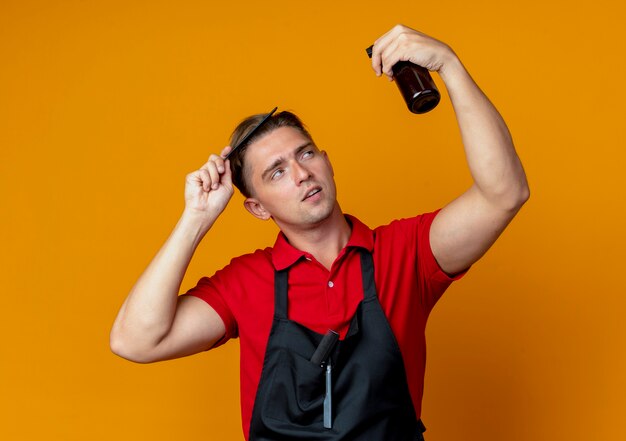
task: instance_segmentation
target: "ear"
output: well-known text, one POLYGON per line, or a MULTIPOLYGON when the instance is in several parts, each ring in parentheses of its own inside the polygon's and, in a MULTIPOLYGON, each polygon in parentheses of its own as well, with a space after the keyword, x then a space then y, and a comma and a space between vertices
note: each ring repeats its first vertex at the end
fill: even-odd
POLYGON ((250 197, 245 199, 244 203, 244 207, 255 217, 261 220, 268 220, 271 218, 271 214, 265 210, 261 202, 254 198, 250 197))

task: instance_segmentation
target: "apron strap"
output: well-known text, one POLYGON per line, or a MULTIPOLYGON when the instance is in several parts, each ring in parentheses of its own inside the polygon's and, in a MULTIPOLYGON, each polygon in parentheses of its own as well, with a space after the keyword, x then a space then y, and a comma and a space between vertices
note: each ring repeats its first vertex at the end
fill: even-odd
POLYGON ((274 285, 275 297, 275 313, 274 311, 275 318, 282 319, 287 319, 288 286, 288 268, 280 271, 275 271, 275 281, 274 285))
POLYGON ((374 267, 372 254, 367 250, 363 249, 359 249, 361 260, 361 267, 362 281, 364 293, 364 299, 369 299, 377 297, 374 274, 374 267))

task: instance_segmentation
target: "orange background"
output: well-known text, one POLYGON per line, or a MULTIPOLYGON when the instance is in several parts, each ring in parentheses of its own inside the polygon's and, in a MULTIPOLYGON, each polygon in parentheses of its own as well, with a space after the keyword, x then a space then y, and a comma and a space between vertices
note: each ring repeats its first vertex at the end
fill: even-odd
MULTIPOLYGON (((429 440, 622 440, 626 400, 626 354, 624 258, 624 188, 625 18, 623 2, 524 1, 362 2, 54 1, 0 1, 0 154, 2 303, 0 369, 0 440, 99 440, 241 440, 238 392, 238 342, 233 342, 213 352, 153 365, 136 365, 112 355, 107 342, 111 324, 128 291, 169 234, 183 208, 184 177, 225 145, 232 129, 245 116, 278 107, 295 111, 304 119, 318 144, 329 152, 335 168, 342 208, 372 226, 440 207, 465 190, 471 182, 448 96, 431 114, 418 116, 408 113, 395 85, 373 76, 364 48, 399 21, 450 43, 507 121, 530 180, 532 198, 494 247, 462 281, 452 286, 434 311, 428 329, 429 353, 423 414, 429 440)), ((228 262, 231 257, 273 243, 276 227, 253 219, 243 208, 238 194, 197 252, 180 289, 184 291, 228 262)))

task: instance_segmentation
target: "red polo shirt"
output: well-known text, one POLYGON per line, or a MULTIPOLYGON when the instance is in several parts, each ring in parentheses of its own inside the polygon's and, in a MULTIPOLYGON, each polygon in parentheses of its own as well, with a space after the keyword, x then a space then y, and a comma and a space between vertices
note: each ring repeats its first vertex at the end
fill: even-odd
POLYGON ((437 211, 408 219, 397 220, 372 230, 352 216, 346 216, 352 226, 350 239, 333 264, 329 271, 310 254, 292 247, 281 232, 273 247, 235 258, 224 268, 210 278, 204 277, 187 293, 205 300, 221 316, 226 328, 226 333, 216 346, 234 337, 240 337, 241 404, 243 430, 247 440, 251 416, 274 312, 274 271, 289 267, 288 317, 319 333, 334 329, 344 336, 357 307, 363 296, 360 262, 358 248, 364 248, 372 252, 375 270, 375 279, 379 300, 397 340, 403 356, 409 386, 417 416, 420 417, 426 357, 425 328, 427 318, 432 308, 451 282, 463 276, 449 277, 439 267, 431 251, 429 240, 430 227, 437 211))

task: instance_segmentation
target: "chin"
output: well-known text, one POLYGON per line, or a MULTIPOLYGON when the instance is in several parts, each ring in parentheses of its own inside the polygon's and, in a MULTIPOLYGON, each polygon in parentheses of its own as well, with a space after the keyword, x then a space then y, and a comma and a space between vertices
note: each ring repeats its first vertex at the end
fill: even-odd
POLYGON ((293 227, 310 228, 321 224, 332 217, 336 211, 340 211, 339 207, 336 200, 324 200, 314 206, 304 208, 300 207, 293 207, 296 209, 285 212, 286 216, 271 216, 277 224, 282 230, 282 225, 290 225, 293 227))
POLYGON ((310 224, 318 224, 328 219, 332 216, 335 211, 337 205, 334 201, 331 203, 329 202, 324 204, 324 206, 320 206, 316 207, 317 209, 312 212, 305 213, 305 223, 310 224))

